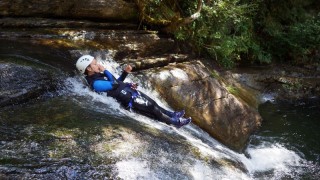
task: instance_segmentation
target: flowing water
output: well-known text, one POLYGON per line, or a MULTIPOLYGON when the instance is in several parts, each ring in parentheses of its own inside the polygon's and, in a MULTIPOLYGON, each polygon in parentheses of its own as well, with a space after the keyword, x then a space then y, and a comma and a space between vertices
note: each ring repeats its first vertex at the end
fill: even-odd
POLYGON ((280 103, 276 104, 268 102, 261 105, 259 109, 264 121, 259 133, 253 136, 247 151, 249 152, 256 148, 259 153, 251 157, 263 162, 260 168, 265 170, 270 168, 270 174, 266 173, 266 177, 280 176, 280 177, 287 173, 296 179, 319 179, 320 177, 320 131, 320 103, 319 99, 310 99, 307 101, 293 103, 280 103), (289 168, 284 166, 276 161, 269 163, 271 159, 275 159, 277 158, 281 158, 289 160, 288 164, 297 161, 297 164, 289 168), (273 169, 271 168, 274 164, 277 168, 273 169), (282 170, 277 172, 278 166, 282 170))
MULTIPOLYGON (((315 101, 305 104, 292 105, 268 103, 261 105, 259 109, 264 119, 261 129, 257 134, 253 135, 247 148, 244 153, 238 153, 231 150, 214 139, 193 124, 178 129, 138 114, 127 111, 111 98, 92 92, 83 85, 80 75, 72 76, 63 73, 65 80, 58 91, 27 103, 11 107, 0 108, 0 179, 145 179, 308 179, 320 179, 319 157, 320 153, 319 134, 319 102, 315 101)), ((147 82, 140 82, 139 78, 129 75, 128 81, 139 82, 141 90, 155 99, 161 105, 171 109, 150 86, 147 82)), ((102 60, 114 74, 119 74, 119 65, 108 56, 102 60)), ((15 58, 30 61, 29 56, 15 56, 15 58)))

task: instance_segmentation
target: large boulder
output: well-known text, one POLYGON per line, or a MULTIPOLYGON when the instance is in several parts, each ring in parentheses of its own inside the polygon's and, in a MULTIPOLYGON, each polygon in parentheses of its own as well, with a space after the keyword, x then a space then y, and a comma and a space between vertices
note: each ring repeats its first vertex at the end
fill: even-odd
POLYGON ((226 81, 236 87, 245 87, 254 91, 258 92, 260 99, 258 103, 262 103, 266 101, 280 101, 293 102, 315 98, 320 97, 320 70, 317 66, 307 67, 295 67, 288 65, 284 65, 280 66, 278 65, 276 66, 266 67, 258 69, 252 68, 245 71, 240 72, 235 70, 231 71, 226 71, 223 76, 226 81))
POLYGON ((30 0, 26 1, 16 0, 0 0, 0 16, 6 17, 10 16, 39 17, 52 17, 75 18, 85 18, 111 20, 123 20, 128 21, 137 20, 138 15, 136 7, 134 3, 122 0, 70 0, 66 1, 56 0, 30 0))
POLYGON ((19 65, 11 63, 0 63, 0 107, 21 103, 40 96, 49 91, 57 85, 53 82, 56 82, 48 71, 33 67, 29 66, 19 65))
POLYGON ((172 64, 163 68, 158 68, 145 73, 147 79, 150 80, 166 101, 176 109, 186 109, 187 115, 193 117, 193 122, 211 135, 219 140, 226 145, 236 150, 242 150, 245 146, 251 134, 260 126, 262 119, 257 110, 257 109, 250 106, 244 101, 236 97, 227 90, 225 84, 209 72, 200 61, 194 61, 192 62, 180 63, 176 65, 172 64))

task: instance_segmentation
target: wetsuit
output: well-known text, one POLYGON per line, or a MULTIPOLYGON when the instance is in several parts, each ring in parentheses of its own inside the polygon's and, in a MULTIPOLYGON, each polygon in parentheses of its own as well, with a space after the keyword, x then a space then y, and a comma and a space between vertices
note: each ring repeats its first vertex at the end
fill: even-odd
POLYGON ((97 92, 107 92, 107 96, 111 96, 121 103, 125 107, 133 108, 132 109, 150 117, 155 118, 159 120, 168 124, 175 124, 175 125, 179 123, 179 121, 173 117, 175 112, 171 112, 161 107, 152 99, 148 96, 141 92, 132 88, 131 83, 125 83, 123 82, 128 74, 125 70, 117 80, 107 69, 102 73, 97 73, 90 76, 86 76, 86 80, 93 90, 97 92))

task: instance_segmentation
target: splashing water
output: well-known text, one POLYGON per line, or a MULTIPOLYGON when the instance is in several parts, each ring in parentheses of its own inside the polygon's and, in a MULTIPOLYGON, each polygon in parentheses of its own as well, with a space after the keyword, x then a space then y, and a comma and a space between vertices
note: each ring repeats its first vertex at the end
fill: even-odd
MULTIPOLYGON (((194 179, 249 179, 262 177, 263 178, 281 179, 283 177, 295 177, 294 171, 301 170, 307 162, 295 152, 280 144, 274 143, 261 143, 257 145, 249 145, 246 151, 246 155, 235 152, 221 144, 199 128, 191 123, 191 124, 180 129, 173 127, 141 115, 127 111, 120 106, 114 99, 106 96, 106 94, 99 94, 92 92, 89 88, 84 86, 79 77, 67 78, 65 82, 68 93, 87 100, 77 100, 79 104, 84 106, 95 107, 91 109, 116 116, 126 117, 130 117, 137 121, 141 122, 149 127, 157 129, 170 134, 176 134, 186 139, 188 143, 197 148, 202 157, 209 157, 215 159, 224 159, 239 162, 243 164, 248 173, 243 173, 243 171, 229 166, 220 167, 219 170, 213 168, 203 161, 196 160, 192 166, 181 167, 190 173, 194 179), (105 104, 102 106, 94 106, 95 102, 105 104)), ((148 161, 132 157, 120 161, 116 164, 119 172, 118 177, 125 179, 161 179, 166 178, 170 179, 170 175, 160 172, 156 172, 150 168, 148 161)), ((117 77, 122 72, 118 65, 109 55, 105 60, 99 59, 97 60, 113 74, 117 77)), ((139 89, 154 99, 162 106, 171 109, 163 99, 161 99, 157 93, 151 89, 139 87, 139 89)), ((125 82, 136 82, 140 80, 135 78, 131 75, 129 75, 125 82)), ((125 152, 130 144, 125 146, 118 150, 125 152)), ((165 158, 160 161, 166 161, 165 158)))
POLYGON ((280 176, 281 174, 285 175, 290 175, 291 171, 291 167, 296 167, 300 165, 302 163, 304 163, 304 160, 300 157, 293 151, 287 149, 283 146, 279 144, 271 144, 267 145, 263 145, 254 147, 249 147, 247 150, 248 155, 249 153, 250 158, 244 157, 242 158, 242 162, 244 162, 250 174, 254 174, 256 173, 263 172, 274 171, 274 176, 280 176))

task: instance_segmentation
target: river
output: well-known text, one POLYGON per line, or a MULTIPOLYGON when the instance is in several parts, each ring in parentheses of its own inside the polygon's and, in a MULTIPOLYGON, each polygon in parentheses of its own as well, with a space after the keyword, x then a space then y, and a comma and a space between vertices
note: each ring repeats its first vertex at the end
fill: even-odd
MULTIPOLYGON (((140 115, 126 111, 117 102, 103 94, 98 94, 91 91, 83 85, 80 76, 66 73, 61 74, 65 79, 56 92, 49 92, 42 97, 23 104, 10 107, 4 107, 0 109, 0 179, 7 179, 152 179, 280 179, 319 179, 320 129, 319 123, 320 107, 319 101, 312 99, 307 103, 284 104, 269 102, 260 105, 259 110, 264 120, 261 129, 251 137, 250 142, 244 153, 240 153, 233 151, 209 136, 194 124, 178 129, 140 115)), ((2 50, 1 62, 10 61, 29 61, 49 66, 55 66, 39 59, 26 52, 21 52, 21 47, 19 54, 6 53, 2 50)), ((170 108, 166 102, 155 92, 146 86, 131 74, 127 81, 138 81, 140 90, 147 93, 163 106, 170 108)), ((118 64, 108 55, 104 60, 113 73, 119 74, 118 64)), ((51 52, 42 51, 45 57, 49 57, 51 52)))

